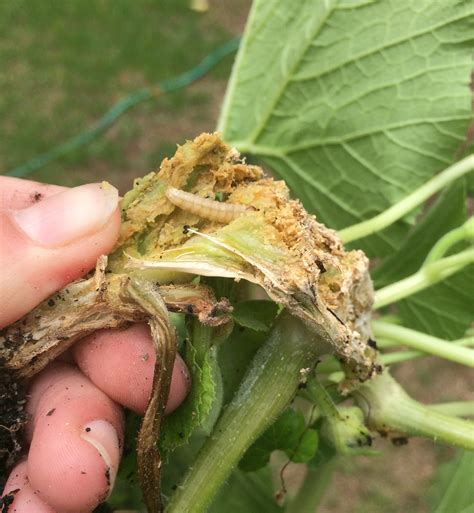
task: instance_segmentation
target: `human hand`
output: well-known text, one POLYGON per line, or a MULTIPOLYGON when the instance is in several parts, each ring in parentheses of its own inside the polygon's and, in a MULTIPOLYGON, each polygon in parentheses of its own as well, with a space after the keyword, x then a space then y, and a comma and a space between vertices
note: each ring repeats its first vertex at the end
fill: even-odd
MULTIPOLYGON (((144 413, 150 395, 155 361, 154 352, 148 329, 145 325, 137 324, 123 330, 101 330, 79 341, 69 353, 69 361, 54 362, 34 378, 29 389, 27 411, 32 416, 27 428, 28 455, 12 470, 3 494, 18 489, 10 509, 16 513, 89 513, 108 496, 113 486, 120 459, 124 433, 122 405, 138 413, 144 413)), ((0 329, 20 318, 43 300, 70 282, 81 277, 93 268, 98 257, 111 251, 118 237, 120 225, 117 191, 113 188, 103 189, 97 183, 70 189, 0 176, 0 289, 2 296, 0 307, 0 329)), ((167 408, 168 413, 180 404, 189 390, 190 382, 185 364, 178 355, 175 362, 167 408)))

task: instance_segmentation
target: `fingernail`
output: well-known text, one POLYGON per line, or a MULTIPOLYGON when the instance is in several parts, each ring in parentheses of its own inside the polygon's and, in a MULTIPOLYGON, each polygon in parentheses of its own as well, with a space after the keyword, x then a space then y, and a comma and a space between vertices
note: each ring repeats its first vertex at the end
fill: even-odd
POLYGON ((27 236, 39 245, 52 248, 66 245, 96 232, 104 226, 118 206, 118 190, 105 182, 101 184, 89 184, 73 188, 50 197, 25 209, 16 211, 13 215, 15 222, 27 236))
POLYGON ((86 441, 95 447, 104 461, 106 466, 104 475, 108 485, 110 494, 113 488, 117 472, 118 465, 120 457, 120 448, 117 433, 114 427, 108 422, 104 420, 97 420, 89 422, 84 426, 80 435, 82 439, 86 441))

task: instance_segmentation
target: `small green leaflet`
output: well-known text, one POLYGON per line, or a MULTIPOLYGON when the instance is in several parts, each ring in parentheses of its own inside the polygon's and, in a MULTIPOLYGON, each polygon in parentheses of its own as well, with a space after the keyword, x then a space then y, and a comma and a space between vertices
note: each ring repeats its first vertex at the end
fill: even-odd
POLYGON ((217 375, 218 369, 216 359, 216 347, 210 347, 211 329, 207 328, 194 326, 194 330, 190 330, 189 337, 184 347, 182 355, 187 365, 191 375, 192 385, 190 392, 181 406, 164 419, 161 436, 159 441, 160 449, 165 453, 171 451, 187 442, 194 429, 205 421, 210 413, 217 395, 217 375))
MULTIPOLYGON (((289 0, 255 0, 228 87, 218 127, 227 142, 242 151, 262 158, 278 176, 284 178, 305 207, 329 227, 340 229, 372 217, 385 210, 453 162, 472 117, 469 85, 474 37, 474 2, 455 0, 401 0, 393 1, 301 0, 296 4, 289 0)), ((395 250, 411 225, 405 219, 378 234, 357 242, 370 256, 384 256, 395 250)))
POLYGON ((438 474, 434 487, 438 497, 433 513, 472 513, 474 510, 474 488, 473 484, 474 472, 474 452, 465 451, 462 452, 448 464, 441 468, 438 474))
MULTIPOLYGON (((472 291, 474 280, 474 266, 469 266, 446 280, 406 299, 397 304, 404 325, 436 336, 450 340, 462 337, 473 318, 474 306, 474 298, 472 291)), ((419 269, 432 246, 447 232, 463 224, 467 218, 465 206, 466 195, 465 190, 465 182, 461 180, 454 184, 441 195, 425 216, 409 235, 398 251, 389 258, 379 267, 372 274, 377 286, 383 286, 411 275, 419 269)))
POLYGON ((258 331, 268 331, 272 324, 278 312, 278 305, 272 301, 262 300, 251 300, 241 302, 234 306, 233 316, 235 321, 240 325, 258 331))
POLYGON ((315 456, 318 446, 318 434, 316 430, 307 427, 305 419, 302 412, 288 408, 275 422, 247 451, 239 464, 239 468, 246 471, 254 471, 267 465, 269 461, 271 453, 276 450, 281 450, 285 452, 291 461, 301 463, 307 462, 315 456))
POLYGON ((308 428, 302 434, 297 445, 293 449, 288 451, 287 453, 292 462, 299 463, 305 463, 312 459, 315 455, 317 450, 318 444, 318 432, 314 429, 308 428))

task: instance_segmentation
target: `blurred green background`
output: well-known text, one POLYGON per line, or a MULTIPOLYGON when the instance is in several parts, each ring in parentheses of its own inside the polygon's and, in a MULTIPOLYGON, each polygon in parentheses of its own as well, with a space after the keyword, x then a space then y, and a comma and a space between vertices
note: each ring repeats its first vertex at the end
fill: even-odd
MULTIPOLYGON (((112 104, 136 89, 170 78, 194 66, 210 52, 242 31, 251 0, 216 1, 206 13, 192 11, 189 0, 1 0, 0 9, 0 171, 5 172, 75 135, 101 117, 112 104)), ((85 148, 71 153, 35 174, 35 179, 70 185, 101 178, 117 184, 123 192, 130 187, 133 178, 157 167, 164 156, 174 153, 175 144, 206 130, 213 130, 232 62, 230 56, 214 68, 212 72, 199 82, 186 89, 167 94, 139 105, 117 122, 107 134, 85 148)))
MULTIPOLYGON (((167 79, 191 68, 216 47, 242 32, 251 0, 210 0, 207 12, 196 12, 190 8, 190 0, 0 0, 0 171, 4 173, 76 135, 97 120, 117 101, 134 90, 167 79)), ((48 165, 30 178, 65 185, 74 185, 90 181, 110 180, 125 193, 134 178, 158 167, 163 157, 173 154, 177 144, 202 132, 214 129, 233 58, 228 56, 206 76, 189 87, 140 104, 124 116, 106 133, 91 144, 48 165)), ((430 511, 430 498, 436 495, 435 475, 437 468, 451 457, 452 452, 423 440, 414 440, 404 447, 392 447, 389 443, 377 440, 380 456, 343 461, 319 513, 425 513, 430 511)), ((405 364, 396 371, 416 398, 428 400, 435 394, 439 401, 467 397, 468 376, 450 364, 426 358, 420 365, 405 364)), ((288 484, 298 481, 302 471, 296 464, 288 473, 288 484)))

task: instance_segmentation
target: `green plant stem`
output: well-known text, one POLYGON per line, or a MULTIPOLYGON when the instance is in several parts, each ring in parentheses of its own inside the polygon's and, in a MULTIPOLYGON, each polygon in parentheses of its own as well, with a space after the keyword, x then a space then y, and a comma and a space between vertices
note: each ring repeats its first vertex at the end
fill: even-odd
POLYGON ((408 277, 376 291, 374 295, 374 308, 377 309, 405 298, 439 282, 456 273, 468 265, 474 263, 474 249, 469 249, 454 255, 440 259, 427 265, 423 265, 419 271, 408 277))
MULTIPOLYGON (((396 347, 406 345, 402 341, 383 337, 377 337, 377 341, 376 341, 378 349, 384 349, 396 347)), ((468 336, 455 340, 447 342, 451 344, 468 347, 474 346, 474 334, 468 336)), ((380 321, 385 323, 384 318, 381 318, 380 321)))
MULTIPOLYGON (((430 352, 425 352, 419 350, 415 351, 398 351, 387 353, 382 353, 380 356, 380 362, 385 365, 389 365, 422 357, 431 356, 430 352)), ((340 363, 334 358, 332 356, 317 366, 318 374, 328 374, 340 371, 341 367, 340 363)), ((405 339, 402 343, 400 340, 385 339, 377 338, 377 346, 380 348, 388 348, 401 345, 405 345, 405 339), (383 344, 379 344, 381 340, 383 340, 383 344)), ((474 346, 474 337, 468 337, 457 340, 446 342, 450 347, 455 346, 474 346)))
POLYGON ((385 211, 371 219, 351 226, 339 231, 339 235, 345 244, 347 243, 367 236, 382 230, 386 228, 426 201, 431 196, 453 181, 474 170, 474 155, 471 155, 449 167, 434 177, 412 193, 385 211))
MULTIPOLYGON (((386 353, 381 355, 380 359, 382 364, 386 365, 390 365, 423 357, 430 356, 430 354, 425 352, 417 351, 395 351, 397 352, 386 353)), ((457 341, 447 342, 451 345, 468 346, 474 345, 474 337, 471 338, 461 339, 457 341)))
POLYGON ((285 509, 285 513, 315 513, 331 481, 336 465, 337 459, 333 458, 315 468, 308 468, 303 482, 297 493, 285 509))
MULTIPOLYGON (((417 351, 398 351, 380 355, 380 362, 384 365, 390 365, 419 358, 422 357, 429 356, 428 354, 417 351)), ((322 364, 318 365, 318 374, 329 374, 341 371, 341 366, 339 362, 335 359, 328 359, 322 364)))
POLYGON ((378 349, 382 349, 395 347, 400 345, 400 343, 396 341, 385 338, 378 337, 376 341, 377 347, 378 349))
POLYGON ((429 405, 430 408, 435 410, 446 415, 454 416, 459 417, 474 417, 474 401, 458 401, 454 402, 441 403, 429 405))
POLYGON ((383 365, 391 365, 423 357, 429 356, 428 354, 417 351, 398 351, 382 355, 380 360, 383 365))
POLYGON ((333 418, 340 419, 340 415, 338 410, 331 397, 325 388, 316 378, 309 380, 307 384, 306 391, 308 396, 313 403, 317 405, 321 415, 327 418, 333 418))
POLYGON ((454 343, 450 342, 407 328, 380 321, 373 321, 372 324, 374 335, 395 340, 402 344, 418 350, 427 353, 459 363, 470 367, 474 367, 474 350, 454 343))
POLYGON ((268 339, 256 354, 249 367, 247 373, 231 403, 226 408, 181 484, 173 495, 166 509, 167 513, 199 513, 204 511, 219 489, 248 448, 285 408, 293 398, 301 381, 315 364, 321 350, 318 342, 301 321, 284 312, 277 320, 268 339))
POLYGON ((470 218, 461 226, 447 233, 435 244, 429 253, 424 263, 426 265, 435 262, 441 258, 457 243, 464 240, 474 240, 474 218, 470 218))
MULTIPOLYGON (((405 345, 398 340, 395 340, 387 338, 379 337, 377 339, 377 347, 382 349, 395 347, 405 345)), ((451 341, 448 342, 451 344, 470 347, 474 345, 474 333, 470 335, 466 335, 466 337, 451 341)))
POLYGON ((435 408, 421 404, 409 397, 400 385, 385 370, 385 372, 360 386, 353 394, 359 406, 364 410, 369 427, 381 432, 393 432, 405 434, 411 436, 421 436, 429 438, 436 442, 452 445, 467 449, 474 450, 474 423, 444 414, 435 408))

